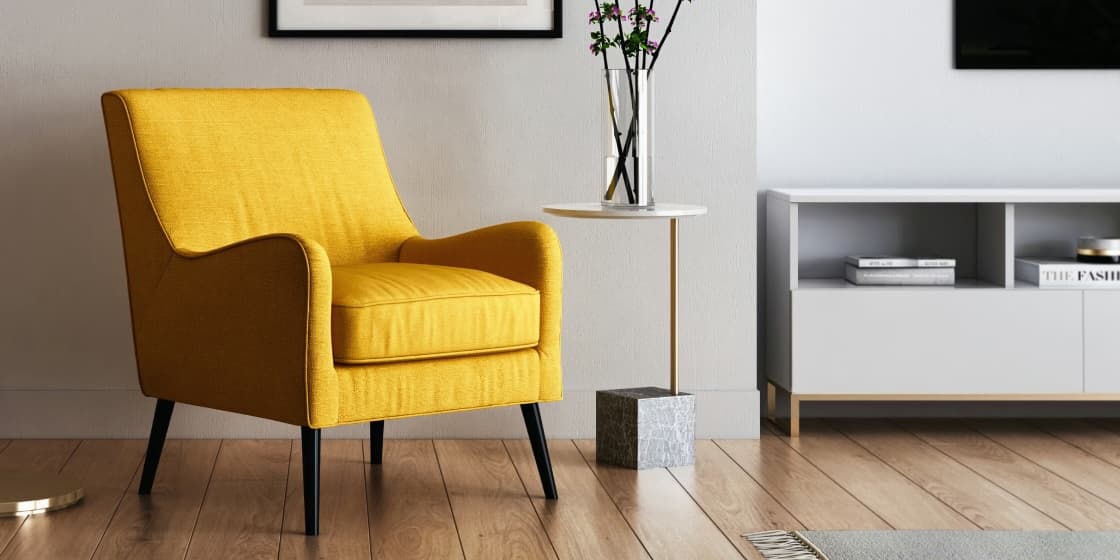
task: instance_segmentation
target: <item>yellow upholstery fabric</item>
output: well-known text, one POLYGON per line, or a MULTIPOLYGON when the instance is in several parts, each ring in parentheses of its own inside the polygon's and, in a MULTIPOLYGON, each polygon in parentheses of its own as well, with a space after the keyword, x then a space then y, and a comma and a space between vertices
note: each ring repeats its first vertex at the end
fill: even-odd
POLYGON ((526 285, 479 270, 431 265, 396 263, 368 263, 334 267, 333 272, 332 331, 335 362, 348 363, 371 363, 455 356, 533 347, 538 344, 540 300, 538 291, 526 285))
POLYGON ((134 335, 142 389, 147 395, 303 425, 335 423, 337 417, 338 389, 330 351, 329 309, 331 272, 324 250, 315 242, 301 237, 280 235, 253 239, 205 254, 176 255, 168 263, 149 307, 134 322, 134 335))
POLYGON ((361 422, 373 418, 397 418, 435 413, 474 409, 539 401, 540 357, 534 349, 465 357, 382 364, 356 365, 341 365, 337 367, 340 391, 339 423, 361 422))
POLYGON ((557 399, 561 397, 559 348, 561 268, 559 243, 547 225, 525 222, 492 227, 445 239, 421 239, 404 210, 390 176, 372 113, 360 93, 332 90, 122 90, 102 96, 124 245, 138 374, 145 395, 318 428, 353 422, 557 399), (378 361, 410 359, 391 363, 343 365, 347 355, 378 361), (488 302, 472 309, 465 302, 469 291, 488 302), (409 298, 426 289, 449 297, 409 298), (357 311, 363 301, 385 308, 365 313, 357 311))
POLYGON ((133 133, 153 206, 174 248, 206 251, 252 237, 279 232, 302 235, 323 245, 333 265, 395 260, 401 242, 417 234, 398 197, 387 166, 371 110, 363 96, 351 91, 311 90, 137 90, 118 93, 126 101, 133 124, 133 133))
POLYGON ((560 400, 562 396, 560 340, 562 305, 562 259, 559 241, 554 231, 547 225, 537 222, 513 222, 489 227, 441 239, 410 238, 401 246, 400 262, 428 263, 483 270, 536 288, 540 293, 540 341, 537 349, 540 355, 540 401, 560 400))

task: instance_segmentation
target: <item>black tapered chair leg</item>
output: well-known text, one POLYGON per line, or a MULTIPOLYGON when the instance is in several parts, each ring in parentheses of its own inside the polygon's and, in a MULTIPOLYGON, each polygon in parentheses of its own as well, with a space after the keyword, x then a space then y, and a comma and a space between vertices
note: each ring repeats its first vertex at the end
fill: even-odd
POLYGON ((557 499, 557 492, 549 455, 546 438, 540 414, 538 403, 520 405, 528 433, 532 449, 546 499, 553 500, 557 499))
POLYGON ((384 421, 374 421, 369 423, 370 433, 370 464, 382 464, 383 454, 384 426, 384 421))
POLYGON ((173 410, 175 402, 170 400, 158 399, 156 405, 139 488, 139 495, 149 495, 151 492, 173 410))
POLYGON ((305 535, 314 536, 319 535, 320 464, 321 430, 301 426, 302 452, 302 468, 304 497, 305 535))

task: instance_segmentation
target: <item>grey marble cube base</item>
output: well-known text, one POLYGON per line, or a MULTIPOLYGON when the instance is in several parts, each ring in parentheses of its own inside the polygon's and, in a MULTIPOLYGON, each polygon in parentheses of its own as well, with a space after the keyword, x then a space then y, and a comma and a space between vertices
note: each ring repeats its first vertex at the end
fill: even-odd
POLYGON ((692 465, 695 460, 695 396, 687 393, 670 394, 669 390, 653 387, 596 391, 596 456, 598 462, 639 469, 692 465))

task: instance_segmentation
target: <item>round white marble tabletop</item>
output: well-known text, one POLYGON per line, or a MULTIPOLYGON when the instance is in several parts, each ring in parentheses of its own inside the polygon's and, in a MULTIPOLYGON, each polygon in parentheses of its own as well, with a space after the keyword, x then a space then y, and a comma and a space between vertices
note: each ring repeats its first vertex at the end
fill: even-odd
POLYGON ((598 202, 574 203, 552 204, 546 205, 542 208, 545 213, 564 217, 594 219, 670 219, 703 215, 707 213, 707 207, 698 205, 667 203, 657 203, 654 207, 642 208, 632 208, 613 206, 606 206, 598 202))

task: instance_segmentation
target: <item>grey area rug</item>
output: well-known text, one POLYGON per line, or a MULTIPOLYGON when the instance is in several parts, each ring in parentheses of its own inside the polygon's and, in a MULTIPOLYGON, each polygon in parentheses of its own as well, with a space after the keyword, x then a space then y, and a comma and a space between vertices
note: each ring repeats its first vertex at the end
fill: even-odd
POLYGON ((744 535, 767 560, 1049 560, 1053 559, 1120 560, 1120 532, 1000 531, 769 531, 744 535))

